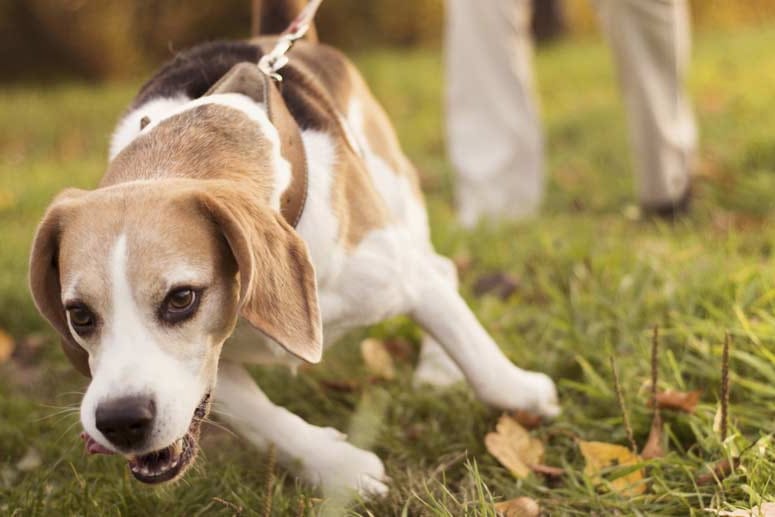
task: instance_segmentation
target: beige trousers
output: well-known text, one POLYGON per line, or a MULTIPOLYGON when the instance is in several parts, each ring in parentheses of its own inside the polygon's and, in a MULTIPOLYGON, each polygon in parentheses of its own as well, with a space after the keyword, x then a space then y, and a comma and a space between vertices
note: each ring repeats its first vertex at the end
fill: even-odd
MULTIPOLYGON (((447 148, 457 175, 458 216, 464 225, 473 226, 482 218, 519 218, 533 214, 538 210, 543 192, 543 143, 532 70, 531 8, 529 0, 447 0, 445 51, 447 95, 447 148)), ((678 200, 688 188, 690 167, 696 145, 697 133, 692 111, 683 83, 690 52, 690 21, 687 0, 592 0, 614 57, 627 114, 640 202, 645 206, 665 204, 678 200)), ((568 78, 568 87, 573 87, 573 78, 568 78)))

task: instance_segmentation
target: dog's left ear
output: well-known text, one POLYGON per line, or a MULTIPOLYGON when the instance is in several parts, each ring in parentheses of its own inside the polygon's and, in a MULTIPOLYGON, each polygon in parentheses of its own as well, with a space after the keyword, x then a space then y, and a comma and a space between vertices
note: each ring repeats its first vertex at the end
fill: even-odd
POLYGON ((202 210, 216 225, 228 244, 239 269, 241 316, 291 353, 308 362, 315 363, 320 361, 322 354, 322 325, 318 302, 315 272, 305 243, 282 216, 262 206, 245 193, 211 187, 204 191, 198 191, 194 195, 202 210))
POLYGON ((85 191, 74 189, 67 189, 58 195, 47 211, 35 234, 30 256, 29 271, 29 286, 35 304, 39 311, 61 336, 63 350, 70 361, 80 373, 90 377, 88 353, 76 343, 70 331, 61 298, 61 289, 59 269, 59 248, 60 236, 67 222, 67 215, 73 202, 84 195, 85 191))

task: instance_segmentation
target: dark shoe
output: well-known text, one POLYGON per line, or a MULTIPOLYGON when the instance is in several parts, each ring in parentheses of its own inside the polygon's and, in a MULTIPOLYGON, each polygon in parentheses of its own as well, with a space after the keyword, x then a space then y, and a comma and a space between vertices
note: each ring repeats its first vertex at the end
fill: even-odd
POLYGON ((693 194, 691 185, 690 183, 683 195, 677 200, 670 202, 651 204, 642 206, 643 215, 647 218, 656 219, 661 219, 667 221, 674 221, 687 215, 690 211, 693 194))

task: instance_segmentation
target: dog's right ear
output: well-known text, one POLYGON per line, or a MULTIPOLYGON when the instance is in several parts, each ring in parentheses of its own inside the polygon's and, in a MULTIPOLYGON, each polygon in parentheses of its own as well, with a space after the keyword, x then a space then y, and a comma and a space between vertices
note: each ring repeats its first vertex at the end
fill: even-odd
POLYGON ((68 358, 78 371, 85 375, 90 376, 87 352, 76 343, 71 334, 62 302, 61 284, 58 264, 59 260, 59 246, 61 234, 67 219, 67 215, 76 200, 87 192, 76 189, 67 189, 57 196, 50 206, 39 225, 34 238, 29 262, 29 286, 35 305, 39 311, 61 336, 63 348, 68 358))
POLYGON ((193 191, 193 198, 207 217, 214 222, 228 245, 239 270, 240 290, 240 314, 253 326, 291 353, 310 363, 320 362, 322 352, 322 325, 318 302, 315 272, 305 243, 281 215, 270 210, 250 196, 232 189, 210 185, 206 190, 193 191))

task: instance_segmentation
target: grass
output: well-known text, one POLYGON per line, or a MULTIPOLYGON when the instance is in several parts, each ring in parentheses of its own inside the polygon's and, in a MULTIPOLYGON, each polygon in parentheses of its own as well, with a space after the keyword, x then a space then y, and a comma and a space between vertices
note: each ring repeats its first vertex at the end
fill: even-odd
MULTIPOLYGON (((477 403, 462 385, 444 393, 411 389, 411 364, 416 356, 400 362, 396 381, 372 386, 355 346, 363 336, 401 336, 416 344, 419 331, 405 319, 396 319, 348 338, 319 366, 294 376, 279 368, 256 368, 254 374, 269 397, 314 423, 349 430, 354 442, 374 449, 385 462, 392 480, 390 496, 382 501, 352 503, 346 510, 356 515, 494 515, 491 502, 527 494, 538 500, 547 515, 701 515, 704 508, 743 508, 775 498, 775 272, 774 251, 775 121, 775 24, 733 32, 699 34, 691 82, 703 138, 696 202, 692 216, 671 226, 632 219, 633 190, 623 112, 606 48, 597 41, 569 42, 542 50, 536 59, 548 142, 549 188, 543 214, 535 221, 464 232, 453 221, 450 172, 443 153, 439 54, 431 51, 366 53, 356 59, 395 122, 406 150, 423 172, 436 247, 443 253, 473 263, 462 275, 462 290, 481 320, 513 361, 525 367, 545 371, 558 380, 564 414, 534 433, 547 442, 547 463, 568 469, 564 479, 551 483, 536 475, 517 481, 484 450, 483 438, 500 414, 477 403), (661 328, 660 383, 663 388, 704 390, 696 414, 665 414, 668 456, 646 463, 650 489, 641 496, 626 497, 597 488, 585 476, 576 438, 628 443, 608 361, 614 354, 636 440, 642 447, 651 423, 647 406, 651 328, 661 328), (712 429, 719 398, 721 346, 725 332, 732 333, 730 436, 724 444, 712 429), (481 274, 504 270, 519 279, 517 292, 507 300, 472 295, 472 285, 481 274), (711 465, 752 445, 730 477, 699 487, 695 479, 711 465), (329 389, 325 380, 355 380, 361 387, 349 393, 329 389)), ((109 131, 137 84, 94 86, 73 84, 0 90, 0 325, 23 343, 11 361, 0 366, 0 513, 7 515, 266 515, 340 514, 346 512, 339 501, 323 501, 280 468, 269 473, 269 457, 213 426, 205 430, 204 452, 195 471, 174 486, 152 489, 133 482, 122 460, 84 456, 75 412, 85 382, 66 363, 51 332, 36 314, 25 286, 27 253, 33 229, 50 197, 66 186, 93 187, 103 170, 109 131), (39 467, 18 469, 17 462, 32 449, 42 458, 39 467)))

